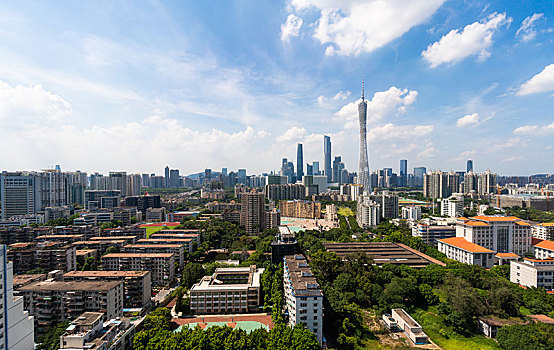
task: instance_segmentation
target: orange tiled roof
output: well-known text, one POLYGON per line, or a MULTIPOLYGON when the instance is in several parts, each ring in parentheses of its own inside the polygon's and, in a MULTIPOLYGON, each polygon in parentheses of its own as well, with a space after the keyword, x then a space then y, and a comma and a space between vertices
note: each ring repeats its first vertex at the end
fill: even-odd
POLYGON ((517 221, 516 224, 519 225, 526 226, 530 226, 532 225, 524 221, 517 221))
POLYGON ((542 223, 538 224, 539 226, 550 227, 554 227, 554 222, 549 222, 547 223, 542 223))
POLYGON ((541 241, 535 244, 534 245, 534 246, 545 249, 554 251, 554 241, 546 240, 541 240, 541 241))
POLYGON ((503 258, 519 258, 519 256, 517 254, 513 253, 498 253, 497 252, 496 257, 503 258))
POLYGON ((491 216, 481 215, 479 216, 471 217, 471 219, 487 221, 496 222, 508 222, 521 221, 521 219, 514 216, 491 216))
POLYGON ((450 238, 440 239, 439 241, 459 248, 473 253, 493 253, 493 251, 481 246, 467 241, 465 238, 461 237, 452 237, 450 238))
POLYGON ((489 226, 486 222, 480 221, 470 220, 463 223, 466 225, 475 226, 489 226))
POLYGON ((547 259, 537 259, 529 258, 525 258, 523 259, 528 261, 535 262, 550 262, 554 261, 554 259, 553 258, 547 259))

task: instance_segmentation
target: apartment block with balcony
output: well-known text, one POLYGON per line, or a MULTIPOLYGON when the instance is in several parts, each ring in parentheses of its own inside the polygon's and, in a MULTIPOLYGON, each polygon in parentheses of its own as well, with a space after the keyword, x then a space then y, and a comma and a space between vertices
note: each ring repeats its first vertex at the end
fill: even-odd
POLYGON ((300 323, 304 323, 308 329, 312 331, 316 336, 321 345, 323 342, 323 293, 314 275, 313 275, 306 259, 303 255, 291 255, 284 258, 284 277, 285 309, 289 316, 288 321, 289 325, 293 326, 300 323))
POLYGON ((75 318, 84 312, 89 311, 105 313, 109 319, 122 316, 123 311, 124 289, 123 282, 119 281, 54 281, 48 280, 30 284, 20 288, 17 292, 24 297, 24 307, 35 319, 35 331, 37 335, 43 334, 53 325, 75 318))
POLYGON ((175 255, 171 253, 110 253, 112 254, 107 254, 102 257, 102 270, 113 271, 151 271, 152 285, 163 286, 168 286, 175 280, 175 255))
POLYGON ((67 273, 63 277, 64 281, 120 281, 124 283, 124 308, 143 308, 148 307, 151 301, 151 271, 72 271, 67 273))
POLYGON ((124 246, 122 252, 127 253, 170 253, 174 254, 177 261, 181 270, 184 266, 185 258, 185 244, 131 244, 124 246))

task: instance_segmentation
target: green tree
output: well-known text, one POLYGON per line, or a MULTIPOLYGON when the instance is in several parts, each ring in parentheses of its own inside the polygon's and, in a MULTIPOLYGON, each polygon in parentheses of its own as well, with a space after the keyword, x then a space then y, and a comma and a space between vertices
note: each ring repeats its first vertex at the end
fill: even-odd
POLYGON ((50 327, 45 335, 39 338, 38 342, 39 344, 36 350, 55 350, 59 349, 60 343, 60 337, 66 330, 70 323, 66 321, 50 327))
POLYGON ((206 272, 200 263, 193 263, 189 262, 184 266, 181 281, 181 285, 188 288, 191 288, 193 284, 197 283, 202 277, 206 275, 206 272))

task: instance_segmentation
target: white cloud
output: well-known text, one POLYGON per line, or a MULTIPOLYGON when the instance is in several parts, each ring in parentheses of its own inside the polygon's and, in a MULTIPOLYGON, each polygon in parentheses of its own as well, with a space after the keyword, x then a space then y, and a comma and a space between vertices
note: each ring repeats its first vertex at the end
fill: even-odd
POLYGON ((461 32, 457 29, 452 30, 438 41, 430 45, 422 53, 423 58, 429 63, 430 67, 434 68, 441 64, 448 63, 455 63, 469 56, 478 55, 478 61, 485 61, 490 55, 489 49, 493 43, 492 36, 501 26, 510 24, 512 19, 504 14, 493 13, 485 20, 467 25, 461 32))
POLYGON ((351 92, 349 91, 342 91, 342 90, 338 92, 337 93, 333 98, 333 100, 344 100, 348 98, 351 94, 351 92))
POLYGON ((550 64, 544 68, 541 72, 534 76, 532 78, 521 85, 516 94, 521 96, 531 94, 545 92, 554 90, 554 64, 550 64))
POLYGON ((396 125, 392 123, 387 123, 387 124, 369 129, 368 132, 368 141, 375 141, 384 140, 399 139, 412 140, 412 139, 429 135, 434 129, 434 125, 396 125))
MULTIPOLYGON (((405 111, 406 107, 414 103, 417 97, 418 92, 414 90, 402 89, 392 86, 388 90, 375 93, 372 99, 367 101, 368 105, 367 112, 368 123, 373 123, 380 120, 386 115, 395 112, 400 113, 405 111)), ((352 102, 342 107, 339 111, 335 113, 335 120, 345 121, 345 128, 353 128, 357 127, 358 113, 358 104, 360 100, 352 102)))
POLYGON ((299 11, 311 8, 319 11, 319 18, 315 24, 316 28, 313 36, 324 45, 329 44, 325 51, 325 55, 358 55, 364 52, 371 52, 398 38, 415 26, 423 23, 428 20, 446 0, 418 0, 414 1, 396 0, 371 0, 367 1, 357 0, 292 0, 292 7, 299 11))
POLYGON ((515 161, 522 160, 522 157, 518 156, 512 156, 510 157, 505 158, 501 161, 506 162, 510 162, 515 161))
POLYGON ((321 96, 318 96, 317 101, 318 105, 320 105, 320 106, 324 104, 326 99, 323 95, 319 95, 321 96))
POLYGON ((463 127, 477 124, 480 120, 478 113, 472 113, 474 114, 469 114, 462 117, 457 120, 457 124, 455 124, 459 127, 463 127))
POLYGON ((0 81, 0 126, 4 126, 9 125, 13 127, 20 127, 24 124, 39 124, 48 123, 53 121, 65 119, 71 116, 72 112, 71 104, 65 100, 60 96, 45 90, 41 85, 28 86, 17 85, 13 87, 5 82, 0 81))
POLYGON ((516 128, 513 132, 515 134, 519 134, 540 135, 554 133, 554 123, 551 123, 551 124, 543 126, 533 125, 524 126, 516 128))
POLYGON ((285 23, 281 25, 281 40, 286 42, 290 40, 291 37, 296 37, 299 35, 301 26, 302 26, 303 22, 302 18, 298 17, 293 14, 289 14, 285 23))
POLYGON ((435 148, 433 143, 428 143, 430 144, 427 144, 426 148, 421 151, 417 154, 417 158, 420 159, 427 159, 435 157, 439 152, 436 148, 435 148))
POLYGON ((535 38, 536 34, 536 31, 534 27, 536 21, 544 17, 543 13, 536 13, 524 19, 521 26, 516 33, 516 36, 519 36, 521 41, 529 41, 535 38))
POLYGON ((478 151, 474 149, 472 150, 464 151, 460 153, 456 159, 457 160, 463 160, 475 158, 475 157, 478 153, 478 151))
POLYGON ((305 128, 301 128, 294 126, 289 129, 282 135, 276 138, 277 141, 282 142, 286 142, 300 139, 306 134, 306 130, 305 128))

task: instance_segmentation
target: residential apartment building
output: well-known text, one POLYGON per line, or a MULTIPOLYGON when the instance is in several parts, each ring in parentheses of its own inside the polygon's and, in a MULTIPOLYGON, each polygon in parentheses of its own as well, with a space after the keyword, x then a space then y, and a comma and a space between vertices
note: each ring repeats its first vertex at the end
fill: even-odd
POLYGON ((29 215, 36 214, 40 207, 39 183, 37 178, 33 175, 22 173, 13 173, 3 172, 0 176, 0 199, 2 211, 1 214, 1 219, 5 220, 17 215, 29 215))
POLYGON ((191 313, 200 314, 216 314, 239 313, 257 312, 263 301, 261 297, 261 289, 260 280, 264 270, 265 269, 254 266, 246 267, 217 268, 212 276, 204 276, 199 283, 194 284, 190 290, 190 307, 191 313))
POLYGON ((479 245, 496 252, 503 253, 511 252, 523 256, 532 251, 531 236, 531 225, 517 217, 489 216, 482 215, 469 218, 459 218, 456 227, 456 237, 463 237, 468 241, 479 245))
POLYGON ((146 307, 150 304, 151 294, 151 271, 72 271, 63 275, 64 281, 120 281, 124 283, 124 299, 123 303, 125 308, 142 308, 146 307))
POLYGON ((14 297, 13 288, 13 264, 7 260, 7 255, 6 246, 0 245, 0 279, 4 280, 0 285, 0 309, 2 312, 0 318, 0 349, 13 350, 28 350, 34 348, 34 320, 24 308, 24 299, 20 296, 14 297))
POLYGON ((124 240, 118 240, 115 239, 111 240, 103 240, 93 241, 95 240, 87 241, 79 241, 72 244, 78 250, 97 250, 97 255, 101 256, 106 252, 108 248, 113 247, 119 251, 121 251, 122 247, 129 243, 124 240))
POLYGON ((390 219, 398 218, 399 214, 399 197, 396 195, 390 194, 386 192, 376 195, 371 195, 370 198, 376 203, 380 206, 381 216, 385 218, 390 219))
POLYGON ((264 191, 266 199, 271 201, 288 200, 304 199, 306 195, 306 187, 302 184, 276 184, 272 185, 266 185, 264 191))
POLYGON ((524 258, 522 262, 512 261, 510 263, 510 281, 526 287, 540 287, 544 288, 548 291, 554 290, 554 259, 536 259, 524 258))
MULTIPOLYGON (((143 245, 182 245, 184 252, 192 253, 194 249, 193 248, 196 241, 194 238, 190 237, 175 238, 166 236, 162 237, 157 236, 155 237, 151 236, 150 238, 146 239, 141 239, 136 242, 136 244, 143 245)), ((181 259, 179 256, 177 259, 181 259)))
POLYGON ((132 342, 135 331, 135 327, 127 318, 106 320, 104 313, 98 312, 85 312, 71 322, 65 333, 60 336, 60 345, 59 349, 76 350, 128 350, 132 349, 132 342))
POLYGON ((419 206, 411 205, 413 206, 402 207, 401 214, 402 212, 402 219, 407 220, 411 220, 415 221, 420 220, 422 215, 421 211, 421 207, 419 206))
POLYGON ((119 271, 151 271, 152 285, 166 286, 173 282, 175 278, 175 266, 176 260, 174 254, 170 253, 112 253, 102 256, 102 270, 119 271))
POLYGON ((285 217, 316 219, 321 218, 321 203, 301 200, 296 200, 292 201, 279 201, 279 208, 282 216, 285 217))
MULTIPOLYGON (((122 252, 127 253, 169 253, 175 254, 176 261, 178 262, 180 270, 184 267, 185 257, 185 244, 145 244, 144 245, 142 241, 141 244, 130 244, 124 246, 122 252)), ((149 241, 148 239, 144 241, 149 241)), ((187 253, 189 252, 187 248, 187 253)))
POLYGON ((459 217, 463 216, 464 210, 464 202, 462 198, 454 197, 451 197, 442 199, 441 204, 441 215, 449 217, 459 217))
POLYGON ((51 326, 74 318, 87 311, 101 312, 106 314, 109 319, 123 316, 124 287, 122 281, 54 281, 48 280, 34 283, 21 287, 18 291, 24 298, 25 310, 28 310, 30 315, 35 316, 35 332, 39 335, 44 334, 51 326))
POLYGON ((304 323, 308 329, 312 331, 317 338, 319 343, 323 344, 323 293, 314 275, 313 275, 306 259, 303 255, 292 255, 284 257, 284 278, 285 308, 289 316, 288 325, 293 326, 300 323, 304 323))
POLYGON ((532 225, 532 236, 539 239, 548 240, 554 240, 554 223, 538 223, 540 224, 536 224, 532 225))
POLYGON ((46 271, 59 270, 66 272, 72 271, 76 269, 76 248, 72 244, 68 244, 64 242, 37 242, 35 243, 30 242, 26 243, 17 243, 10 245, 7 252, 8 260, 13 261, 14 265, 14 273, 19 274, 35 268, 40 268, 46 271))
POLYGON ((241 197, 241 203, 240 224, 246 231, 247 235, 255 235, 265 230, 266 226, 265 198, 263 193, 253 191, 243 193, 241 197))
POLYGON ((495 252, 479 245, 469 242, 464 237, 450 237, 452 238, 438 239, 438 250, 443 253, 449 258, 470 265, 476 265, 491 269, 494 265, 495 259, 494 260, 495 252))
POLYGON ((357 207, 356 220, 359 226, 363 228, 373 227, 379 225, 381 217, 381 206, 373 201, 368 197, 362 197, 357 203, 357 207))

